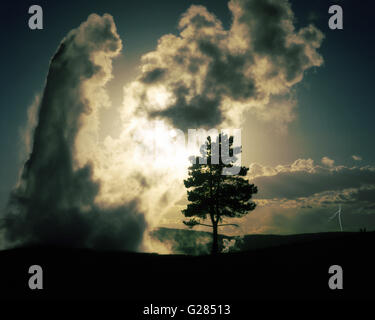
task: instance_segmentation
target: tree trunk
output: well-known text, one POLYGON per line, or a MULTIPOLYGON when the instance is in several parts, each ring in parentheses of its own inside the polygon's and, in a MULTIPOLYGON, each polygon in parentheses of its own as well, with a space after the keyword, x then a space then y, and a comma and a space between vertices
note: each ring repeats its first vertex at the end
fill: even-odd
POLYGON ((213 225, 213 237, 212 250, 212 254, 214 255, 218 254, 218 226, 217 222, 214 222, 213 225))

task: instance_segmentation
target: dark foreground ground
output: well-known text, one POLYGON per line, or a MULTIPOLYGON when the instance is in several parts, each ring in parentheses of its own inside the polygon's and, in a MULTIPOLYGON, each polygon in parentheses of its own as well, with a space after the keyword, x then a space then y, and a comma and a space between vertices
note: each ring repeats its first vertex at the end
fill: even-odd
POLYGON ((227 303, 231 301, 252 301, 260 299, 374 299, 375 285, 374 232, 347 234, 335 237, 319 239, 248 251, 239 253, 223 254, 216 257, 204 256, 163 255, 116 252, 101 252, 86 250, 46 247, 21 248, 0 252, 0 299, 121 299, 137 303, 184 302, 204 302, 227 303), (44 274, 44 290, 30 290, 28 286, 28 268, 36 264, 42 266, 44 274), (328 286, 328 270, 331 265, 340 265, 343 269, 343 290, 330 290, 328 286))

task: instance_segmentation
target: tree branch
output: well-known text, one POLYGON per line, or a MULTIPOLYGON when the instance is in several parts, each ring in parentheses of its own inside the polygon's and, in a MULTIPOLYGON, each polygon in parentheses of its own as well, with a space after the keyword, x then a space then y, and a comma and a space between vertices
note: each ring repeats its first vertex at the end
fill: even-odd
POLYGON ((209 227, 213 227, 213 225, 203 224, 204 223, 199 223, 196 225, 200 225, 209 227))
POLYGON ((221 224, 217 226, 232 226, 239 227, 239 225, 237 224, 221 224))
MULTIPOLYGON (((218 225, 218 227, 223 226, 232 226, 239 227, 239 225, 237 224, 222 224, 218 225)), ((213 225, 204 224, 199 222, 198 224, 198 222, 194 225, 200 225, 209 227, 213 227, 213 225)))

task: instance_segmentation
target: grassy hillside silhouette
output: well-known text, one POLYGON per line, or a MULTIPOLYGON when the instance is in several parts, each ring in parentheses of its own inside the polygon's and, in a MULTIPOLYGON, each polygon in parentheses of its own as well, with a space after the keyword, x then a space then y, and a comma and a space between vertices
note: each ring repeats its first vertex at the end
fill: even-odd
POLYGON ((265 299, 346 299, 373 298, 374 278, 373 244, 375 239, 375 232, 365 233, 344 233, 286 236, 247 236, 249 242, 257 240, 264 245, 273 244, 265 248, 253 249, 241 252, 223 254, 217 256, 163 255, 139 253, 95 251, 91 250, 48 247, 34 247, 13 249, 0 252, 0 269, 1 299, 121 299, 146 302, 175 301, 223 302, 265 299), (42 265, 44 272, 44 291, 31 291, 27 285, 29 277, 28 268, 34 264, 42 265), (342 266, 344 273, 344 290, 332 290, 328 289, 329 267, 335 264, 342 266))

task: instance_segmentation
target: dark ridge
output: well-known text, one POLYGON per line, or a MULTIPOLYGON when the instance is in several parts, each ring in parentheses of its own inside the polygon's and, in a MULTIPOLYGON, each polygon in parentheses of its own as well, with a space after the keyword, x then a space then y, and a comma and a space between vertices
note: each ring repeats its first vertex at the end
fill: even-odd
MULTIPOLYGON (((0 267, 1 299, 23 299, 40 300, 67 299, 78 300, 101 299, 118 299, 130 301, 150 301, 154 303, 164 301, 209 301, 222 302, 270 299, 373 299, 374 275, 373 245, 375 237, 375 232, 302 235, 295 236, 308 240, 264 248, 213 256, 161 255, 143 253, 97 251, 86 249, 73 249, 57 247, 38 247, 18 248, 0 252, 0 267), (344 290, 330 290, 328 286, 328 267, 338 264, 343 268, 344 278, 344 290), (44 277, 44 290, 29 290, 28 285, 28 268, 35 264, 42 266, 44 277)), ((256 236, 259 238, 280 239, 285 236, 256 236)))

